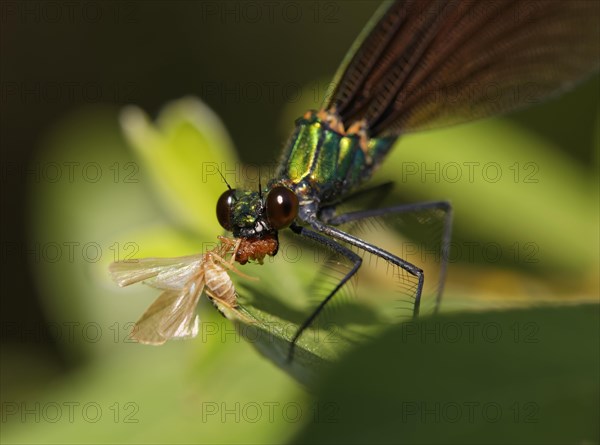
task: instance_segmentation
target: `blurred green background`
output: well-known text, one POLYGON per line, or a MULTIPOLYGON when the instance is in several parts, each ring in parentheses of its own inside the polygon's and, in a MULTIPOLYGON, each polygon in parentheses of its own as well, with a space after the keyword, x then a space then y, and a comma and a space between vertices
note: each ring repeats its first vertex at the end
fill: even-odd
MULTIPOLYGON (((274 164, 297 116, 318 105, 336 66, 379 2, 159 2, 1 3, 0 45, 2 181, 1 439, 3 443, 142 443, 423 442, 598 442, 598 326, 599 264, 598 181, 600 137, 598 74, 558 99, 507 116, 402 139, 376 178, 396 180, 395 202, 450 199, 455 207, 455 258, 450 266, 442 319, 385 333, 324 372, 307 388, 263 357, 205 302, 199 308, 204 325, 199 339, 152 348, 128 343, 128 331, 157 293, 143 286, 121 290, 108 280, 107 263, 128 256, 175 256, 199 252, 220 233, 212 205, 223 186, 194 165, 239 161, 252 166, 274 164), (465 334, 457 340, 440 327, 475 327, 474 342, 465 334), (173 165, 154 150, 179 150, 173 165), (502 333, 500 342, 481 332, 484 325, 502 333)), ((308 272, 280 263, 271 275, 282 280, 304 283, 308 272)), ((256 273, 269 274, 268 264, 256 273)))

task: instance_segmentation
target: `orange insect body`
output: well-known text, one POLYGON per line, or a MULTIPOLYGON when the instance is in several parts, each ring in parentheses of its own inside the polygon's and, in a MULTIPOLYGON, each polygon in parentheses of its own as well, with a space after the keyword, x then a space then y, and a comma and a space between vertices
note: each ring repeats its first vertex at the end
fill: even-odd
POLYGON ((273 256, 277 253, 278 247, 278 242, 275 236, 268 236, 270 237, 259 238, 252 238, 242 239, 234 255, 236 261, 243 265, 244 264, 251 260, 257 261, 262 265, 265 255, 273 256))

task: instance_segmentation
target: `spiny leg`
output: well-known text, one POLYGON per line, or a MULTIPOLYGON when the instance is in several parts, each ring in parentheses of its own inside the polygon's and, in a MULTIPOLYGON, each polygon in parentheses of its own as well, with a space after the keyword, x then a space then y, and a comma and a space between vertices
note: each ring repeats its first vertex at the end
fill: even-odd
POLYGON ((343 241, 381 258, 401 268, 417 278, 418 280, 413 311, 413 317, 417 317, 419 312, 421 295, 423 286, 424 278, 423 270, 409 262, 385 250, 366 242, 343 231, 334 227, 325 224, 319 221, 313 221, 311 224, 313 228, 319 232, 327 235, 338 240, 343 241))
POLYGON ((450 203, 446 201, 437 201, 433 202, 427 202, 408 204, 379 209, 373 209, 351 212, 339 215, 332 216, 324 222, 334 226, 367 218, 395 214, 418 212, 429 210, 441 210, 444 214, 443 227, 441 245, 441 255, 439 279, 439 285, 436 298, 434 313, 438 311, 441 302, 447 270, 452 228, 452 207, 450 203))
POLYGON ((304 227, 293 224, 289 228, 299 235, 310 239, 326 246, 348 259, 353 263, 353 267, 342 279, 336 286, 318 306, 313 312, 302 324, 297 331, 292 339, 287 359, 289 364, 292 361, 296 343, 302 334, 311 324, 331 299, 342 287, 358 270, 362 263, 362 258, 346 247, 322 235, 304 227))

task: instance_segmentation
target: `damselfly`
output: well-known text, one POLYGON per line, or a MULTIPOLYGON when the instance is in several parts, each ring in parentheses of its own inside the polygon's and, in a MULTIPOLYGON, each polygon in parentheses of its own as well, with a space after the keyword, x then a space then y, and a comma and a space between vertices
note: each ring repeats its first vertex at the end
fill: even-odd
MULTIPOLYGON (((537 101, 568 88, 598 68, 600 47, 598 0, 505 0, 483 1, 461 0, 403 0, 384 4, 354 44, 335 77, 321 109, 308 112, 296 121, 296 126, 286 146, 274 179, 254 191, 228 188, 217 201, 217 218, 221 225, 252 250, 253 245, 274 256, 278 249, 278 231, 288 228, 297 235, 323 245, 350 261, 353 266, 300 326, 291 340, 288 359, 292 358, 296 342, 327 304, 360 268, 362 260, 349 246, 363 250, 407 272, 417 279, 412 313, 418 315, 425 276, 421 268, 379 247, 339 229, 340 225, 383 215, 422 212, 434 209, 444 213, 440 282, 444 283, 452 221, 450 204, 444 201, 420 203, 337 214, 336 209, 356 196, 356 189, 368 180, 402 134, 462 122, 508 111, 537 101)), ((436 309, 440 302, 443 288, 437 290, 436 309)), ((384 193, 385 188, 374 191, 384 193)))

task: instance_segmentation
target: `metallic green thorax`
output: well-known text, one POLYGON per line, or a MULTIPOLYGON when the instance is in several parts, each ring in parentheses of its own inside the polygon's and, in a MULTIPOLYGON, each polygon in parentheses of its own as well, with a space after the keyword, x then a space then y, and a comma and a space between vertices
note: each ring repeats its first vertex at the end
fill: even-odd
POLYGON ((392 147, 397 137, 369 138, 366 125, 359 122, 353 124, 346 130, 335 110, 310 111, 296 121, 296 128, 286 147, 275 177, 261 191, 236 190, 231 209, 231 230, 236 238, 259 239, 276 234, 266 214, 266 198, 272 188, 281 185, 289 188, 295 193, 299 201, 298 219, 308 223, 315 217, 321 205, 333 202, 359 185, 370 177, 392 147))
POLYGON ((276 177, 291 185, 296 185, 302 182, 308 183, 321 200, 326 202, 353 189, 369 178, 391 148, 396 138, 367 138, 366 133, 361 137, 360 131, 344 131, 342 127, 325 118, 335 115, 312 111, 296 121, 296 128, 285 149, 276 177))

